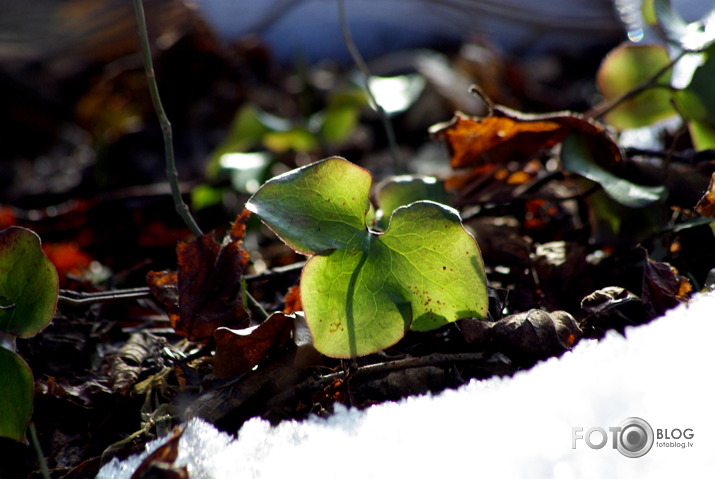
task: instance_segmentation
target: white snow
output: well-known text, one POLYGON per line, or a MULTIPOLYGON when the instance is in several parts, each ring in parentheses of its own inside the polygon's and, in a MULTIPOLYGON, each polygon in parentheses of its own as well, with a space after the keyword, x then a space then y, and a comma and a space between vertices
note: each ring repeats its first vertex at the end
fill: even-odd
MULTIPOLYGON (((511 378, 476 381, 438 395, 409 398, 401 402, 377 405, 363 411, 341 408, 331 418, 284 422, 275 427, 260 419, 252 419, 243 425, 237 439, 215 430, 210 424, 197 420, 190 421, 180 443, 179 463, 187 464, 192 478, 394 478, 586 478, 710 478, 715 470, 715 390, 712 386, 712 339, 715 335, 715 294, 698 295, 689 306, 680 306, 647 325, 627 330, 627 339, 613 333, 600 342, 584 341, 563 357, 546 361, 511 378), (631 416, 647 420, 656 436, 652 449, 640 458, 628 458, 612 447, 613 434, 607 431, 631 416), (600 427, 608 433, 608 443, 602 449, 592 449, 580 438, 572 449, 573 427, 581 427, 584 435, 591 427, 600 427), (691 429, 691 439, 666 440, 656 438, 660 435, 677 436, 691 429), (691 447, 673 447, 676 442, 691 447)), ((99 478, 128 478, 142 457, 136 456, 122 463, 113 460, 100 471, 99 478)), ((600 443, 601 437, 597 431, 590 436, 591 443, 600 443)), ((158 446, 160 439, 147 448, 158 446)))

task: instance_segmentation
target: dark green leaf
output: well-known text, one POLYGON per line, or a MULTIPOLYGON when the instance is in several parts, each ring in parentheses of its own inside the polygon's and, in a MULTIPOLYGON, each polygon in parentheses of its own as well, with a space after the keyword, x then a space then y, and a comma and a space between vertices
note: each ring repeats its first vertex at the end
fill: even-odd
POLYGON ((34 392, 33 381, 31 370, 22 358, 13 352, 0 346, 0 437, 7 437, 20 442, 25 442, 25 431, 32 413, 34 392))
POLYGON ((633 208, 640 208, 665 199, 668 191, 662 186, 645 186, 636 184, 619 177, 604 168, 597 163, 593 152, 590 148, 588 138, 580 133, 571 133, 564 140, 561 150, 561 160, 564 166, 568 170, 600 184, 609 197, 625 206, 633 208))
POLYGON ((5 307, 0 309, 0 332, 22 337, 32 336, 44 328, 52 320, 57 303, 59 283, 56 269, 42 251, 39 237, 32 231, 18 227, 12 227, 0 232, 0 300, 5 307))

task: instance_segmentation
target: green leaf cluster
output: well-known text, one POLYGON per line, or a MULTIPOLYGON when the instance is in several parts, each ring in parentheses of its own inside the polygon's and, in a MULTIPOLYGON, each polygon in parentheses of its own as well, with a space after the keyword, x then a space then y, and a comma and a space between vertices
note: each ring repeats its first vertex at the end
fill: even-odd
POLYGON ((278 154, 292 151, 300 153, 314 151, 324 144, 331 145, 343 143, 351 136, 357 126, 361 110, 368 104, 360 88, 353 88, 337 90, 331 93, 323 109, 311 113, 301 120, 290 120, 265 111, 256 105, 250 103, 241 108, 236 114, 225 138, 212 153, 209 165, 209 172, 215 175, 221 168, 220 161, 224 155, 237 152, 246 152, 257 148, 278 154))
POLYGON ((457 211, 447 206, 430 201, 419 201, 394 209, 384 233, 370 230, 367 219, 371 208, 369 198, 372 178, 369 172, 341 158, 332 157, 289 172, 266 182, 245 206, 260 217, 280 238, 297 251, 310 256, 303 270, 300 283, 301 299, 316 349, 325 355, 342 358, 365 355, 387 348, 401 339, 408 330, 431 330, 462 318, 471 317, 484 318, 487 311, 486 279, 480 251, 474 237, 464 229, 457 211))

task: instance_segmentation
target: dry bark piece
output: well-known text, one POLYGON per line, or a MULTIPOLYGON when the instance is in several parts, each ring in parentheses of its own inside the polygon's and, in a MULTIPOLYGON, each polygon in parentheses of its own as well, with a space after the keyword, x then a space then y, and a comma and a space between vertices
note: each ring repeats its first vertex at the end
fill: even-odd
POLYGON ((112 391, 120 394, 126 396, 130 394, 140 375, 146 369, 145 364, 151 358, 160 356, 162 348, 166 346, 166 340, 145 332, 133 333, 112 359, 109 374, 109 379, 112 391))

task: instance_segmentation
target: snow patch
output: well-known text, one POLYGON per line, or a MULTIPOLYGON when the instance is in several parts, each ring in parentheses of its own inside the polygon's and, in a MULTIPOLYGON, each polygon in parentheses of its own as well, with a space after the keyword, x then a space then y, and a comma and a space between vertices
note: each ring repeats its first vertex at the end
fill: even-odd
MULTIPOLYGON (((557 478, 646 477, 650 478, 703 477, 715 469, 715 415, 710 411, 715 399, 709 367, 713 362, 711 338, 715 337, 715 294, 698 295, 689 305, 683 305, 645 326, 627 329, 625 338, 613 332, 601 341, 584 341, 561 358, 548 360, 512 377, 473 381, 458 389, 431 396, 412 397, 402 401, 377 405, 362 411, 340 407, 328 418, 314 417, 302 422, 288 421, 273 427, 257 417, 246 422, 235 439, 200 420, 190 420, 181 439, 178 463, 187 465, 192 478, 322 478, 421 477, 557 478), (655 439, 652 449, 640 458, 627 458, 612 447, 612 436, 608 429, 635 415, 651 424, 655 435, 669 431, 669 437, 690 428, 694 435, 689 439, 655 439), (582 427, 584 435, 591 427, 602 427, 608 434, 608 442, 600 449, 591 449, 583 439, 576 439, 576 449, 572 448, 573 427, 582 427)), ((146 454, 161 444, 161 438, 147 446, 147 452, 122 462, 113 460, 101 469, 99 479, 128 479, 146 454)), ((592 443, 600 443, 599 433, 593 433, 592 443)))

